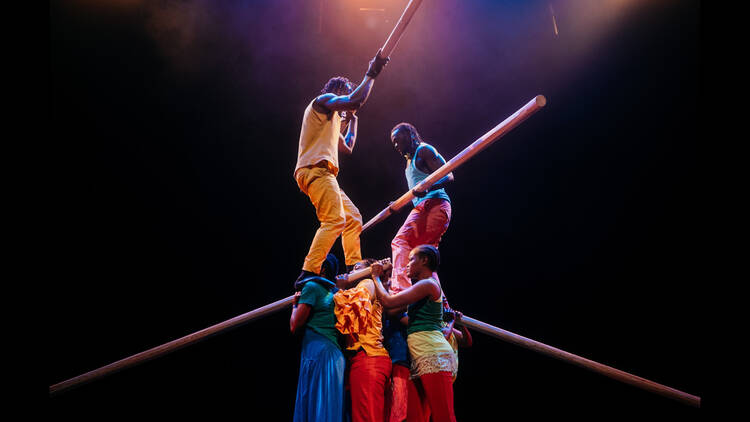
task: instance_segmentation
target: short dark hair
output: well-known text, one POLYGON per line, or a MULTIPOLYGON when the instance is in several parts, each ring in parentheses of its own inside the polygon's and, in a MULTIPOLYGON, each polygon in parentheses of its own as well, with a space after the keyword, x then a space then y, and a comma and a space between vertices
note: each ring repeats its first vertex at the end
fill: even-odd
POLYGON ((346 89, 350 93, 353 89, 353 85, 348 78, 341 76, 335 76, 330 79, 325 85, 320 94, 334 93, 342 89, 346 89))
POLYGON ((418 246, 414 248, 416 254, 427 259, 427 266, 432 272, 436 271, 440 263, 440 254, 437 248, 431 245, 424 244, 418 246))

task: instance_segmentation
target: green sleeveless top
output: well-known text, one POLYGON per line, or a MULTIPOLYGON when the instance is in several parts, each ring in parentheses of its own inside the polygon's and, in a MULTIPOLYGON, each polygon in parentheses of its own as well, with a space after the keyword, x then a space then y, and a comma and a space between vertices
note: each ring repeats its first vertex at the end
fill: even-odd
POLYGON ((442 297, 438 302, 432 301, 430 297, 426 297, 421 300, 413 304, 409 305, 407 311, 409 320, 409 324, 407 330, 407 335, 413 333, 423 331, 442 331, 443 314, 442 297))
POLYGON ((336 319, 334 312, 334 306, 333 293, 318 283, 310 281, 305 284, 302 290, 298 303, 303 304, 307 304, 312 308, 306 327, 325 337, 338 347, 338 331, 335 327, 336 319))

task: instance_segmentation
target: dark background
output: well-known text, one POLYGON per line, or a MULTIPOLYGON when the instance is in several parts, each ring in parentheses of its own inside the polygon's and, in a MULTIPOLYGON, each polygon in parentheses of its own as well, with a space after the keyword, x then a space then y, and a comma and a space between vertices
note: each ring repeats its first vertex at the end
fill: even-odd
MULTIPOLYGON (((700 1, 505 1, 425 0, 360 113, 360 131, 354 156, 341 158, 340 184, 368 220, 406 190, 402 160, 389 144, 389 130, 400 121, 410 121, 448 160, 538 94, 546 95, 549 105, 458 170, 452 187, 453 221, 442 241, 440 277, 453 307, 476 319, 698 396, 705 394, 701 341, 705 308, 697 277, 701 274, 705 220, 699 167, 701 116, 700 1)), ((56 383, 288 296, 318 224, 313 209, 292 178, 303 110, 331 75, 345 75, 358 82, 404 8, 406 0, 111 1, 51 1, 50 6, 50 118, 59 170, 50 182, 56 190, 51 264, 61 280, 51 289, 47 384, 56 383)), ((254 420, 291 420, 295 397, 300 339, 289 334, 287 310, 176 352, 49 399, 53 413, 96 419, 124 413, 144 416, 204 413, 254 420)), ((456 414, 460 420, 500 420, 514 414, 609 418, 613 415, 661 414, 684 418, 702 413, 676 402, 475 332, 473 348, 460 350, 460 374, 454 386, 456 414)), ((407 214, 404 210, 361 236, 364 256, 390 257, 390 241, 407 214)), ((332 251, 344 259, 339 242, 332 251)))

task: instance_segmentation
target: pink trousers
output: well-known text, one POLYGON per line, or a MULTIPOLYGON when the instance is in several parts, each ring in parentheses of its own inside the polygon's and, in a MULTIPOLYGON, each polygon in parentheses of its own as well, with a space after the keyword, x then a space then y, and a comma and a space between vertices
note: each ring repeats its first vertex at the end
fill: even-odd
POLYGON ((411 212, 391 243, 393 268, 390 289, 391 293, 397 293, 411 286, 411 282, 406 271, 410 251, 415 247, 423 244, 427 244, 437 247, 450 222, 451 216, 451 206, 449 201, 437 198, 430 198, 419 203, 411 212))

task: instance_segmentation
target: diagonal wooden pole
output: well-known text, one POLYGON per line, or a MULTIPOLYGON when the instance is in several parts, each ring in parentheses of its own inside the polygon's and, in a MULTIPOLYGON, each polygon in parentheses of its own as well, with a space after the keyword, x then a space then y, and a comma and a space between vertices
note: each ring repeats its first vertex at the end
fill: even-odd
MULTIPOLYGON (((493 143, 525 120, 546 105, 546 98, 542 95, 538 95, 517 111, 466 148, 413 188, 418 191, 424 191, 493 143)), ((414 197, 411 189, 389 205, 364 225, 362 232, 381 222, 410 202, 414 197)))
POLYGON ((389 57, 392 52, 401 38, 407 26, 410 22, 416 11, 424 0, 410 0, 400 18, 383 46, 381 50, 381 57, 389 57))
MULTIPOLYGON (((222 333, 268 315, 275 313, 292 305, 293 295, 285 298, 196 332, 161 345, 147 350, 53 385, 49 387, 49 394, 52 396, 130 367, 143 363, 193 344, 217 334, 222 333)), ((348 283, 367 277, 371 274, 371 268, 367 267, 347 274, 348 283)), ((386 258, 380 261, 386 269, 390 264, 390 258, 386 258)))
POLYGON ((112 363, 50 386, 48 391, 51 397, 63 392, 106 376, 151 360, 196 343, 209 337, 229 330, 264 316, 269 315, 291 306, 293 295, 265 306, 243 314, 188 335, 112 363))
POLYGON ((459 321, 465 326, 499 339, 525 348, 578 366, 656 394, 673 399, 693 407, 700 407, 701 398, 617 369, 576 355, 519 335, 468 317, 464 315, 459 321))
MULTIPOLYGON (((499 339, 578 366, 656 394, 664 396, 694 407, 700 407, 701 398, 591 360, 573 354, 479 321, 464 315, 459 321, 467 327, 499 339)), ((214 335, 289 307, 292 303, 293 295, 286 298, 186 336, 72 378, 49 387, 49 395, 53 396, 73 388, 177 350, 214 335)), ((347 274, 350 282, 371 275, 370 267, 347 274)))

